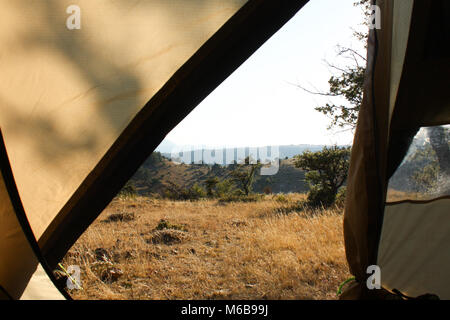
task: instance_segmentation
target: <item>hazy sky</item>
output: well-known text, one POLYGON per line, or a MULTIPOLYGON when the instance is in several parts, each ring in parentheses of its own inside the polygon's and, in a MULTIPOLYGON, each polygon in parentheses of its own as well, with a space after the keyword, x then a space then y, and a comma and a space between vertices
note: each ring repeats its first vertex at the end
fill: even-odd
POLYGON ((162 145, 166 145, 169 141, 178 145, 212 146, 216 147, 255 146, 295 144, 350 144, 352 140, 352 132, 339 132, 327 130, 330 120, 324 115, 314 110, 316 106, 325 104, 329 99, 309 94, 297 88, 289 83, 298 83, 310 88, 315 87, 326 92, 328 88, 328 80, 332 73, 324 61, 336 62, 336 44, 347 46, 363 51, 362 47, 352 36, 352 28, 360 29, 363 18, 361 9, 353 6, 354 0, 311 0, 307 5, 187 116, 180 124, 169 133, 162 145))

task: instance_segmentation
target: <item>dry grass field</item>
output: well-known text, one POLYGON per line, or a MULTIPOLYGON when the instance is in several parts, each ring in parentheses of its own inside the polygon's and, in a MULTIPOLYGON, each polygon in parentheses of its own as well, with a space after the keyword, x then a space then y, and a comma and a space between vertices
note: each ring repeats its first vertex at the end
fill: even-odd
POLYGON ((342 228, 342 210, 296 211, 296 204, 305 195, 291 194, 282 196, 266 195, 262 201, 221 203, 216 200, 186 201, 173 201, 139 197, 132 199, 115 199, 70 250, 62 262, 63 266, 80 265, 83 290, 70 290, 73 299, 336 299, 336 291, 340 283, 350 277, 345 257, 342 228))

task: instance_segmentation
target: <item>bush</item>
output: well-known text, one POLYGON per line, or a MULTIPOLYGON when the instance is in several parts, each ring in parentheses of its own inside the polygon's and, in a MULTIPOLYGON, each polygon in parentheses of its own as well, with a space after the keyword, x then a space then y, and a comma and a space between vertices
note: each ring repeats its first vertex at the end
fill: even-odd
POLYGON ((164 191, 164 197, 165 197, 172 200, 185 200, 184 198, 185 194, 183 188, 177 184, 172 182, 169 182, 164 191))
POLYGON ((196 183, 192 186, 192 187, 188 189, 188 199, 191 200, 198 200, 206 197, 206 193, 204 189, 196 183))
POLYGON ((344 187, 341 187, 338 192, 335 199, 335 205, 341 208, 345 207, 346 189, 345 185, 344 187))
POLYGON ((219 182, 219 179, 216 177, 213 177, 209 178, 205 181, 206 191, 208 197, 212 197, 215 196, 216 192, 216 187, 219 182))
POLYGON ((226 179, 217 183, 215 193, 218 198, 224 198, 237 195, 236 190, 232 180, 228 179, 226 179))
POLYGON ((192 187, 188 188, 184 188, 170 181, 164 192, 164 197, 174 200, 198 200, 202 198, 206 197, 206 193, 204 189, 196 183, 192 187))
POLYGON ((308 194, 307 201, 307 205, 313 207, 328 207, 332 205, 334 203, 336 196, 330 189, 321 187, 322 186, 312 186, 308 194))
POLYGON ((312 207, 320 207, 318 206, 328 207, 334 204, 338 190, 344 185, 348 172, 350 155, 351 151, 350 147, 342 147, 335 146, 331 147, 324 147, 321 151, 313 152, 307 151, 300 155, 295 156, 295 166, 307 172, 305 177, 310 186, 310 191, 308 195, 307 204, 312 207))
POLYGON ((255 164, 251 164, 251 160, 250 157, 246 157, 245 164, 238 164, 231 173, 231 178, 242 195, 248 196, 252 192, 254 180, 255 175, 257 170, 261 168, 261 164, 259 163, 255 164))
POLYGON ((136 197, 138 193, 135 187, 132 183, 128 182, 127 183, 120 191, 117 196, 121 198, 132 198, 136 197))

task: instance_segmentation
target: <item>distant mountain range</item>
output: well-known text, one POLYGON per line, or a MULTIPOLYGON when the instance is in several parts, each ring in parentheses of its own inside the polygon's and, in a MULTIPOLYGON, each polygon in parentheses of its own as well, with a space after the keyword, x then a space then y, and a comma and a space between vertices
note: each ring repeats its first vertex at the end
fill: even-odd
POLYGON ((268 160, 281 159, 288 159, 307 151, 311 151, 313 152, 322 150, 325 145, 313 145, 309 144, 289 145, 258 147, 243 147, 216 149, 197 149, 194 147, 179 147, 174 144, 166 143, 161 148, 161 144, 155 151, 159 151, 165 157, 177 162, 189 164, 193 163, 200 164, 212 164, 216 163, 221 165, 230 164, 234 162, 242 162, 245 158, 249 156, 253 159, 268 162, 268 160))

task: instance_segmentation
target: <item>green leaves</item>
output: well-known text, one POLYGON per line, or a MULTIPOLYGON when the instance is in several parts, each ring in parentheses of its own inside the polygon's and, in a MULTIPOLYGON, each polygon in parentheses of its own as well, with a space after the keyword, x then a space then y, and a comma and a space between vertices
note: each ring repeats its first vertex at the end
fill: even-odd
POLYGON ((251 193, 253 185, 254 177, 257 170, 261 167, 261 163, 254 164, 250 164, 250 160, 248 156, 245 160, 245 164, 238 164, 235 170, 231 171, 231 179, 237 186, 240 189, 241 193, 247 196, 251 193))
POLYGON ((351 150, 350 147, 343 147, 334 146, 330 147, 324 147, 322 151, 314 152, 307 151, 300 155, 294 156, 294 163, 297 168, 307 171, 305 178, 310 185, 310 192, 308 196, 308 200, 310 205, 316 206, 320 205, 325 206, 329 206, 334 203, 338 190, 344 184, 348 174, 350 154, 351 150))
MULTIPOLYGON (((360 53, 353 49, 346 47, 342 47, 338 45, 338 51, 337 56, 352 62, 350 64, 342 67, 334 64, 328 63, 329 67, 339 72, 338 75, 331 76, 328 82, 329 86, 329 92, 319 94, 332 97, 343 97, 347 102, 347 104, 341 104, 327 103, 323 106, 319 106, 314 109, 331 118, 329 129, 333 127, 349 128, 354 129, 356 126, 357 119, 363 97, 363 91, 366 63, 365 53, 360 53)), ((353 4, 360 7, 365 18, 362 24, 367 27, 367 32, 355 31, 353 34, 356 39, 364 44, 364 48, 367 49, 368 29, 368 19, 370 15, 370 1, 366 0, 358 0, 353 4)))
POLYGON ((342 71, 339 76, 333 76, 328 80, 330 88, 328 95, 331 96, 341 96, 347 100, 348 105, 325 104, 325 106, 319 106, 314 109, 330 117, 332 121, 329 128, 336 126, 344 128, 345 127, 355 128, 357 119, 361 104, 362 104, 365 67, 354 66, 342 71))

